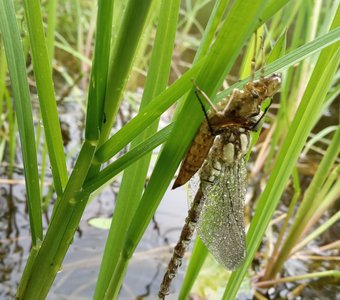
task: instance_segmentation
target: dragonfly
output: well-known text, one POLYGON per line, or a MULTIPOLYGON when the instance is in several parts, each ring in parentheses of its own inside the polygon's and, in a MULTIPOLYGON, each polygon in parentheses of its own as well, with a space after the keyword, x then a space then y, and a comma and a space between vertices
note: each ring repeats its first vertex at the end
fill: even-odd
POLYGON ((262 68, 260 79, 255 81, 252 79, 240 89, 234 89, 230 96, 214 105, 203 91, 194 83, 196 89, 195 93, 203 107, 199 94, 212 106, 208 113, 204 111, 206 118, 202 123, 182 163, 177 177, 172 188, 177 188, 190 180, 199 169, 200 183, 187 217, 178 242, 174 248, 174 252, 162 281, 158 295, 158 299, 164 299, 169 293, 171 283, 176 274, 186 250, 197 226, 197 233, 217 261, 229 270, 236 270, 243 262, 246 255, 246 247, 244 223, 244 202, 247 185, 247 175, 245 157, 250 147, 250 132, 256 130, 261 120, 265 115, 271 103, 262 112, 261 105, 267 98, 271 99, 279 91, 281 80, 280 74, 275 74, 265 77, 262 68))

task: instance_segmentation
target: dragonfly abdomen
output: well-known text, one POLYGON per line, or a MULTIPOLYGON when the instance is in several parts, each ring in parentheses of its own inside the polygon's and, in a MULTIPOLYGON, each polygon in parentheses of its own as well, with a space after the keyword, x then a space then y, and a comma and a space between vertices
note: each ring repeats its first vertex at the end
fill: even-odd
POLYGON ((208 124, 205 120, 201 125, 196 136, 195 137, 181 165, 179 173, 176 179, 172 188, 176 188, 188 182, 191 178, 201 167, 214 141, 214 137, 212 133, 209 128, 208 124))

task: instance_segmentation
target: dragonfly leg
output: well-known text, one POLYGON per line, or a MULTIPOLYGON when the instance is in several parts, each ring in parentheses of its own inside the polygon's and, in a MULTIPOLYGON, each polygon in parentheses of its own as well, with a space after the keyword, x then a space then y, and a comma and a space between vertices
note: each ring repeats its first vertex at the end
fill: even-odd
MULTIPOLYGON (((210 123, 208 115, 206 110, 198 94, 199 92, 201 93, 203 93, 203 91, 200 92, 200 91, 196 89, 195 92, 195 94, 197 98, 198 99, 204 114, 210 131, 213 136, 215 136, 216 135, 210 123)), ((208 97, 207 100, 208 98, 210 102, 210 100, 208 97)), ((204 95, 207 97, 205 94, 204 95)))
POLYGON ((256 131, 258 130, 258 126, 261 121, 266 114, 270 107, 272 103, 273 99, 271 98, 270 97, 270 102, 269 104, 264 110, 262 114, 255 124, 251 126, 253 127, 249 128, 251 129, 249 130, 256 131))
POLYGON ((222 112, 219 112, 219 114, 224 116, 225 115, 226 115, 228 110, 229 110, 230 105, 234 99, 239 99, 241 96, 240 91, 238 89, 234 89, 230 96, 226 105, 222 112))
MULTIPOLYGON (((201 88, 200 88, 194 80, 193 78, 192 81, 192 82, 196 89, 204 98, 207 102, 212 108, 217 114, 219 112, 215 105, 214 104, 201 88)), ((201 99, 198 100, 201 102, 201 99)))

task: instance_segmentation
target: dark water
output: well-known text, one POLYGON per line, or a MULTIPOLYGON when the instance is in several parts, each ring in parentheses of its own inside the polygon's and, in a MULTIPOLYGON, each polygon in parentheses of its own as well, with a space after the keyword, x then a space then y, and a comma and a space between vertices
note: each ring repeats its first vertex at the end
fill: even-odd
MULTIPOLYGON (((176 242, 187 211, 186 192, 183 188, 172 191, 168 191, 157 212, 154 220, 148 228, 130 263, 120 294, 118 299, 154 299, 166 265, 170 257, 170 248, 167 244, 176 242)), ((84 214, 77 233, 64 261, 62 270, 58 274, 47 298, 51 300, 64 299, 92 299, 95 287, 108 230, 94 228, 88 224, 89 220, 97 216, 107 217, 111 215, 114 207, 114 196, 111 188, 106 188, 103 193, 89 204, 84 214)), ((1 181, 0 193, 0 300, 7 300, 13 299, 30 249, 29 225, 25 202, 25 190, 23 184, 5 184, 1 181)), ((333 278, 326 278, 282 284, 268 290, 259 290, 270 299, 340 299, 340 282, 333 278), (301 296, 295 297, 292 291, 300 287, 302 291, 301 296)), ((332 262, 325 262, 313 263, 299 259, 290 259, 285 265, 285 276, 290 276, 329 269, 336 269, 339 264, 332 262)), ((179 291, 186 265, 185 261, 172 285, 172 291, 179 291)), ((248 288, 239 294, 238 299, 254 299, 250 289, 248 288)), ((168 300, 177 299, 176 295, 171 295, 168 300)), ((221 299, 217 296, 208 299, 221 299)))
MULTIPOLYGON (((130 263, 119 298, 120 299, 136 299, 138 295, 147 297, 150 292, 149 299, 154 299, 166 264, 169 258, 170 252, 169 242, 174 243, 177 239, 187 211, 186 192, 182 190, 168 192, 154 217, 160 231, 155 229, 155 222, 151 223, 130 263)), ((88 224, 88 220, 97 216, 107 217, 111 215, 114 207, 114 196, 111 189, 107 187, 100 196, 89 204, 83 216, 77 233, 64 261, 62 270, 58 274, 47 299, 92 299, 95 287, 108 230, 94 228, 88 224)), ((29 222, 25 202, 25 190, 23 184, 8 185, 1 183, 0 216, 0 299, 9 300, 14 298, 19 280, 29 252, 30 246, 29 222)), ((177 288, 182 278, 180 273, 178 280, 177 288)))

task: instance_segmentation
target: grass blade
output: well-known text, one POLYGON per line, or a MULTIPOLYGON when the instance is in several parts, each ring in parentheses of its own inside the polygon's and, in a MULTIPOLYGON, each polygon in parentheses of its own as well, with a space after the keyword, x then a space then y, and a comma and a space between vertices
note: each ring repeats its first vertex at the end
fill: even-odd
POLYGON ((109 181, 126 168, 152 150, 163 143, 167 140, 170 134, 174 124, 170 124, 149 138, 137 145, 135 147, 105 168, 98 173, 94 178, 92 178, 84 183, 82 194, 87 195, 94 192, 101 187, 109 182, 109 181))
POLYGON ((17 119, 22 150, 24 169, 26 184, 27 200, 29 211, 31 232, 33 245, 37 245, 41 241, 43 236, 42 227, 41 206, 39 182, 37 159, 37 154, 34 142, 35 138, 34 133, 32 110, 26 74, 25 63, 22 47, 20 40, 20 35, 17 23, 14 9, 12 1, 8 0, 0 0, 0 28, 2 33, 7 61, 15 103, 15 108, 17 119))
POLYGON ((138 1, 140 0, 130 0, 126 5, 122 22, 121 22, 118 36, 115 40, 115 45, 110 59, 111 61, 106 87, 107 86, 105 97, 104 110, 106 120, 101 129, 100 141, 99 144, 102 144, 107 138, 112 128, 122 95, 133 63, 137 48, 141 38, 141 35, 144 30, 149 10, 151 6, 152 0, 138 1))
POLYGON ((95 49, 93 63, 89 88, 87 109, 86 122, 85 136, 87 140, 97 141, 98 139, 101 126, 104 121, 104 117, 103 113, 106 85, 108 73, 109 65, 110 44, 111 38, 113 15, 113 9, 114 1, 99 0, 98 3, 98 10, 97 27, 95 49))
MULTIPOLYGON (((116 205, 105 250, 95 294, 95 299, 102 299, 105 295, 112 298, 115 293, 119 290, 117 286, 111 286, 109 285, 122 245, 119 241, 124 240, 126 231, 132 218, 132 213, 136 208, 139 202, 144 186, 151 157, 151 153, 149 153, 125 170, 116 202, 116 205), (131 189, 132 185, 135 188, 131 189)), ((147 105, 149 101, 162 92, 166 87, 170 72, 172 52, 176 33, 180 2, 179 0, 163 0, 160 7, 159 22, 151 59, 140 109, 141 110, 147 105)), ((143 143, 144 149, 148 138, 155 133, 158 127, 158 120, 155 120, 151 125, 133 140, 130 153, 135 150, 138 145, 143 143)))
POLYGON ((47 143, 53 178, 55 188, 58 196, 62 194, 63 189, 65 188, 68 176, 67 173, 65 157, 63 147, 60 127, 56 103, 53 86, 51 67, 46 45, 40 8, 40 1, 36 0, 25 0, 24 3, 25 13, 29 34, 32 53, 34 71, 39 99, 41 114, 43 122, 45 134, 45 138, 47 143))

